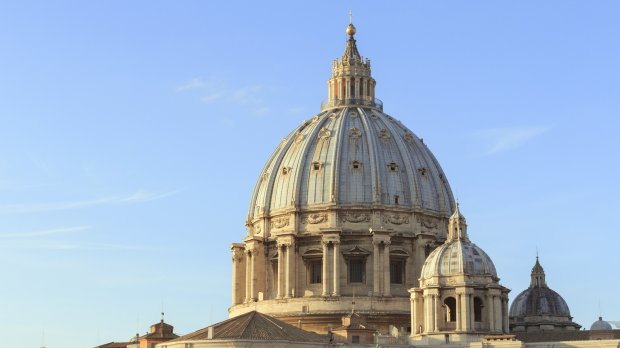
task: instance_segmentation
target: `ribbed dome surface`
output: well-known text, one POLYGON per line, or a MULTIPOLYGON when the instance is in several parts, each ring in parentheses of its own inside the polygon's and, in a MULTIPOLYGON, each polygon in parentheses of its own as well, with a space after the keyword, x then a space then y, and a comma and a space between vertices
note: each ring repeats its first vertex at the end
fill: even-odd
POLYGON ((301 210, 328 207, 343 207, 368 208, 380 206, 390 208, 429 212, 434 215, 449 216, 454 207, 451 190, 442 169, 426 145, 400 122, 382 112, 379 107, 343 107, 325 110, 308 121, 304 122, 281 142, 267 162, 253 192, 248 217, 250 221, 260 217, 268 217, 280 211, 301 210))
POLYGON ((437 276, 452 276, 461 274, 472 275, 489 275, 497 278, 496 268, 489 256, 480 248, 466 239, 457 239, 447 242, 435 249, 427 258, 422 268, 421 277, 427 279, 437 276))
POLYGON ((613 328, 610 323, 607 322, 602 319, 602 317, 599 317, 599 320, 595 321, 591 326, 590 330, 612 330, 613 328))
POLYGON ((570 317, 569 307, 563 298, 553 290, 545 286, 535 286, 527 289, 520 293, 514 300, 510 308, 509 316, 514 317, 519 317, 543 315, 558 316, 563 316, 570 317))

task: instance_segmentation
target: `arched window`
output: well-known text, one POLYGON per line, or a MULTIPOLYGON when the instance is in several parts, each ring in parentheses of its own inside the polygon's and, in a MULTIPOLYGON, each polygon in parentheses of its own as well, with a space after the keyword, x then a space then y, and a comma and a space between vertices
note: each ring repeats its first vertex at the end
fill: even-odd
POLYGON ((456 302, 455 298, 451 297, 447 297, 444 301, 444 303, 446 310, 446 321, 449 322, 455 322, 456 320, 456 302))
POLYGON ((482 322, 482 311, 483 303, 481 299, 477 297, 475 297, 474 300, 474 321, 477 322, 482 322))

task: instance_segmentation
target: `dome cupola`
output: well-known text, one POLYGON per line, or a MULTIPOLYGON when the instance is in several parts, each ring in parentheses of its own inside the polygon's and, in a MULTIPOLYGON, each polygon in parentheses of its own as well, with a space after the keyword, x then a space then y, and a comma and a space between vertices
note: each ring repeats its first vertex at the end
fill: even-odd
POLYGON ((612 330, 613 328, 611 324, 606 321, 603 320, 601 316, 600 316, 598 320, 593 323, 590 328, 590 330, 612 330))
POLYGON ((579 329, 580 325, 573 323, 569 308, 565 300, 556 292, 547 286, 544 269, 541 265, 537 255, 535 264, 532 269, 531 274, 531 280, 529 288, 520 293, 512 302, 509 313, 511 329, 515 331, 540 331, 563 330, 572 330, 579 329))
POLYGON ((441 245, 431 252, 424 263, 421 274, 421 278, 425 280, 433 278, 440 278, 459 275, 480 276, 489 276, 493 278, 497 278, 496 269, 490 257, 480 248, 469 240, 467 232, 467 227, 465 218, 461 213, 457 202, 456 209, 449 219, 447 240, 441 245))

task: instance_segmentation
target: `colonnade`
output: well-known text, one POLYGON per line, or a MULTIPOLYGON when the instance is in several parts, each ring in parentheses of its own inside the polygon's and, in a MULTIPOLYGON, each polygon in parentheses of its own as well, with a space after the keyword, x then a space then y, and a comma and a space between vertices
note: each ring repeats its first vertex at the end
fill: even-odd
POLYGON ((509 333, 508 310, 508 297, 496 290, 489 291, 485 294, 474 295, 473 289, 467 288, 456 289, 448 295, 442 295, 439 287, 423 289, 411 289, 411 311, 412 335, 429 334, 445 331, 468 332, 474 332, 487 331, 493 333, 509 333), (444 302, 447 297, 455 298, 456 319, 452 328, 448 326, 447 314, 448 310, 444 302), (478 319, 475 314, 475 297, 483 298, 485 302, 482 308, 487 309, 484 316, 481 312, 478 319), (480 324, 476 325, 477 319, 480 324))
POLYGON ((338 100, 355 99, 374 100, 375 91, 374 88, 374 79, 367 77, 339 77, 330 79, 328 83, 328 100, 338 100))

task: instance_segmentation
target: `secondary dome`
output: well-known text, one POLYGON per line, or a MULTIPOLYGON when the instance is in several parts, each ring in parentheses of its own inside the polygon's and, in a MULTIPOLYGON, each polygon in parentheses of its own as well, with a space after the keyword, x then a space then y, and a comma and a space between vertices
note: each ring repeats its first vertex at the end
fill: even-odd
POLYGON ((546 330, 578 330, 580 326, 572 321, 569 308, 565 300, 556 292, 547 286, 545 278, 545 272, 537 257, 536 262, 532 269, 531 276, 531 282, 529 288, 521 292, 512 302, 509 313, 511 328, 515 331, 546 330))
POLYGON ((480 248, 469 240, 467 235, 466 222, 464 216, 460 213, 457 202, 457 207, 454 213, 450 218, 448 234, 448 239, 440 246, 430 253, 423 265, 421 274, 421 278, 425 280, 435 277, 447 277, 459 275, 466 275, 470 276, 483 275, 490 276, 496 279, 497 275, 495 267, 490 257, 480 248))
POLYGON ((546 283, 544 271, 537 258, 535 265, 532 269, 531 282, 530 287, 519 294, 514 300, 510 308, 510 317, 521 317, 537 315, 565 316, 570 318, 570 311, 568 306, 564 299, 556 292, 548 287, 546 283))
POLYGON ((602 317, 598 317, 600 318, 592 324, 590 330, 612 330, 613 328, 610 323, 607 322, 602 319, 602 317))

